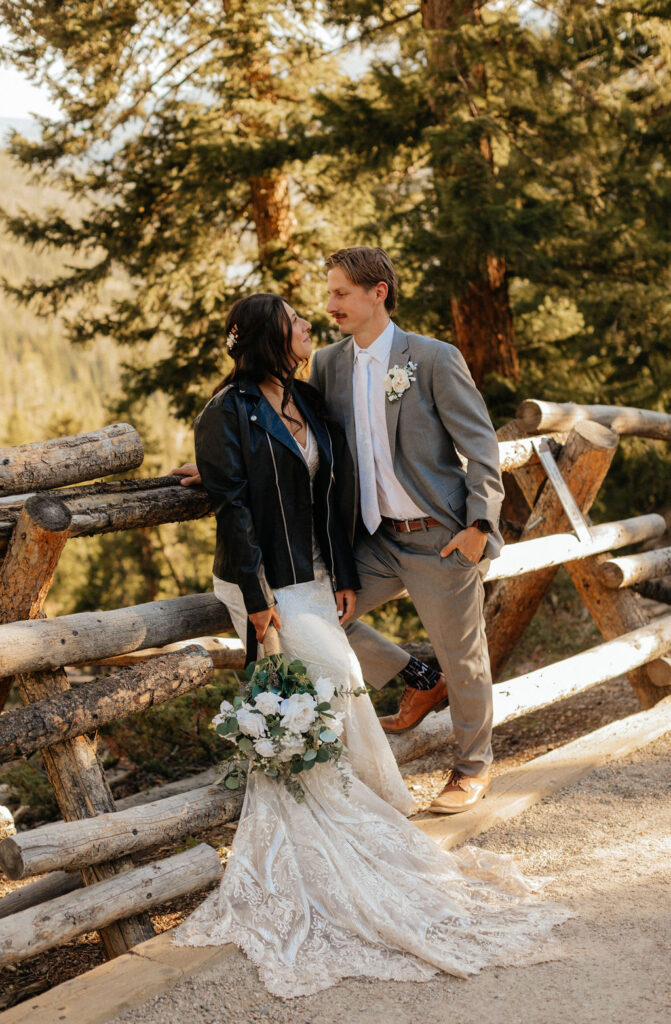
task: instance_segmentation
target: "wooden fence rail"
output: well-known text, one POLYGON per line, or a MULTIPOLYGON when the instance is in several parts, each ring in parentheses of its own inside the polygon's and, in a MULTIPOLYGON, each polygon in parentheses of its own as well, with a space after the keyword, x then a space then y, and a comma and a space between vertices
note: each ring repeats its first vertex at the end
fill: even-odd
MULTIPOLYGON (((0 451, 0 711, 13 680, 26 706, 0 715, 0 758, 16 758, 40 749, 64 820, 6 838, 0 844, 0 865, 12 879, 49 874, 1 901, 0 964, 14 962, 96 927, 112 957, 154 933, 146 909, 216 881, 222 871, 215 851, 203 846, 136 869, 131 856, 239 816, 243 794, 211 785, 211 772, 115 804, 89 733, 97 727, 207 683, 215 665, 227 667, 242 660, 242 645, 216 636, 232 630, 228 613, 212 594, 197 594, 113 610, 45 619, 41 610, 61 552, 69 538, 194 519, 211 513, 203 488, 185 488, 173 477, 67 486, 140 466, 142 442, 130 425, 118 424, 93 433, 0 451), (124 666, 117 674, 71 688, 63 666, 104 662, 124 666)), ((488 569, 487 629, 493 668, 498 674, 537 608, 559 565, 564 565, 606 641, 572 658, 494 685, 494 722, 503 723, 624 672, 646 708, 671 692, 671 614, 651 624, 631 588, 649 586, 671 572, 671 548, 614 558, 612 551, 660 538, 667 527, 661 515, 646 515, 591 527, 581 541, 572 533, 558 493, 548 481, 531 434, 543 432, 577 505, 586 517, 615 454, 621 433, 671 440, 671 416, 643 410, 530 401, 521 404, 516 421, 499 431, 499 451, 509 505, 522 533, 488 569)), ((389 738, 399 764, 444 745, 452 733, 450 710, 428 717, 414 731, 389 738)))

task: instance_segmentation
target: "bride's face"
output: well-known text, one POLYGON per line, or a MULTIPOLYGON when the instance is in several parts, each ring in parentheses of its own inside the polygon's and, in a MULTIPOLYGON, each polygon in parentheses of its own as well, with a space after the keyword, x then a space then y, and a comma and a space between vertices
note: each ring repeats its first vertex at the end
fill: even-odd
POLYGON ((310 336, 311 324, 310 322, 300 317, 290 305, 285 302, 285 309, 289 317, 292 327, 292 331, 289 349, 291 354, 295 359, 297 364, 307 361, 311 355, 312 349, 310 336))

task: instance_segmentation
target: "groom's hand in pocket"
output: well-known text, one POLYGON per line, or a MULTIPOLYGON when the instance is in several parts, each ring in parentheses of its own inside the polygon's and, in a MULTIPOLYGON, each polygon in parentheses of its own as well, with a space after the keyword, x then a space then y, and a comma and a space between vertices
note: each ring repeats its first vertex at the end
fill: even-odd
POLYGON ((356 603, 356 593, 351 589, 337 590, 335 595, 340 623, 342 625, 351 618, 354 612, 356 603))
POLYGON ((248 615, 255 629, 257 642, 262 643, 268 628, 272 624, 279 632, 281 629, 281 623, 277 607, 273 607, 248 615))
POLYGON ((488 535, 474 526, 470 526, 454 535, 450 542, 439 552, 442 558, 448 557, 455 549, 459 549, 466 558, 474 564, 479 563, 483 555, 487 543, 488 535))

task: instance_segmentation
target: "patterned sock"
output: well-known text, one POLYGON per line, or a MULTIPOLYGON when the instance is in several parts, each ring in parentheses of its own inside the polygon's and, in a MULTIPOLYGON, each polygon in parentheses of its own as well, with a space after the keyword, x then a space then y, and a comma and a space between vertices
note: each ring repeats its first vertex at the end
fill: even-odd
POLYGON ((399 673, 399 675, 407 685, 414 689, 423 690, 428 690, 433 688, 439 680, 440 672, 434 670, 411 655, 409 663, 399 673))

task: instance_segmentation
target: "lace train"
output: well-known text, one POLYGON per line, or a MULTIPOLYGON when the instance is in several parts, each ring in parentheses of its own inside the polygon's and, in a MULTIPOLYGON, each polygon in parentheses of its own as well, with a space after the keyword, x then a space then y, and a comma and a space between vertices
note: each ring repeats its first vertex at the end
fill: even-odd
MULTIPOLYGON (((526 963, 548 958, 538 946, 553 926, 570 916, 565 907, 538 901, 533 892, 534 880, 525 880, 508 858, 474 848, 445 852, 404 817, 414 807, 368 697, 344 698, 351 793, 345 795, 337 769, 328 763, 300 776, 306 799, 299 805, 284 786, 258 773, 250 776, 239 826, 222 883, 176 931, 175 942, 184 945, 237 944, 258 967, 261 979, 272 993, 285 999, 314 993, 348 977, 363 976, 399 980, 427 981, 440 970, 462 977, 494 964, 526 963)), ((277 591, 283 648, 289 656, 302 658, 312 679, 324 674, 355 687, 361 684, 360 668, 339 625, 328 580, 322 579, 277 591)), ((244 622, 234 591, 225 594, 236 626, 244 622)))

